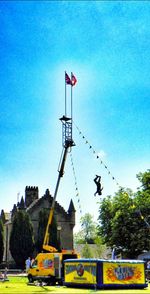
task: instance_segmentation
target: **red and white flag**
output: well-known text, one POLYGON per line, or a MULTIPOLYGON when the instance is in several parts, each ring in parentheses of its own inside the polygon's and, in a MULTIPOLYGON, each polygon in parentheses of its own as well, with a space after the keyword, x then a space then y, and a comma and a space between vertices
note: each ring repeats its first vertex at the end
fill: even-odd
POLYGON ((71 85, 74 86, 76 84, 77 80, 73 73, 71 73, 71 85))
POLYGON ((72 85, 72 81, 67 73, 65 71, 65 80, 66 84, 68 84, 72 85))

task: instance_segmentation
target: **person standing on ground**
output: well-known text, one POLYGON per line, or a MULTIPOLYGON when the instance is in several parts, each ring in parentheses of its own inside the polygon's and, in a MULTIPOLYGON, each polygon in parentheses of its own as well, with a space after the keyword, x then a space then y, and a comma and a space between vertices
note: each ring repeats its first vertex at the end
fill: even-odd
POLYGON ((26 271, 27 272, 31 265, 31 258, 29 256, 28 259, 25 261, 26 271))
POLYGON ((5 281, 8 280, 7 273, 8 270, 6 266, 5 268, 4 273, 4 279, 5 281))

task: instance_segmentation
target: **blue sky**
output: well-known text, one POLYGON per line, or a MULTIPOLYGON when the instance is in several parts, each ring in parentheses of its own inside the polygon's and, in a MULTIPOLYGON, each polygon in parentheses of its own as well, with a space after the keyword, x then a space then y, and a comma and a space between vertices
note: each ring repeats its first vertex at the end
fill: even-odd
MULTIPOLYGON (((72 166, 68 155, 65 172, 60 187, 57 200, 67 211, 71 197, 77 210, 77 224, 81 215, 79 211, 79 205, 81 205, 83 215, 88 212, 92 214, 96 220, 98 214, 99 198, 93 196, 96 188, 93 179, 96 173, 101 175, 104 188, 102 198, 109 194, 113 195, 118 189, 117 181, 121 186, 131 188, 135 192, 139 184, 136 178, 137 173, 146 171, 149 167, 149 158, 150 136, 149 126, 150 106, 150 5, 149 1, 0 1, 0 107, 1 111, 0 120, 0 177, 1 209, 8 211, 12 209, 13 204, 17 202, 18 197, 24 196, 25 185, 39 186, 40 197, 48 187, 53 195, 55 188, 58 173, 57 171, 62 148, 61 141, 61 123, 59 119, 64 113, 64 72, 74 73, 78 81, 73 90, 73 119, 75 123, 73 127, 73 138, 76 144, 72 151, 79 195, 76 195, 72 166), (83 134, 96 153, 95 155, 84 140, 83 134), (97 154, 101 157, 104 164, 101 164, 97 154), (81 131, 80 136, 75 124, 81 131), (111 178, 115 176, 116 182, 111 178), (109 169, 111 175, 107 174, 109 169)), ((67 96, 69 101, 70 90, 68 85, 67 90, 67 96)))

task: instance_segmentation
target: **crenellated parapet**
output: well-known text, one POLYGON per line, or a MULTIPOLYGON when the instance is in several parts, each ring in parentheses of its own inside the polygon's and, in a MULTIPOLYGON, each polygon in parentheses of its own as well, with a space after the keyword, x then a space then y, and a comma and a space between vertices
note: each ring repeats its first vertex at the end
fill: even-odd
POLYGON ((25 191, 25 203, 26 207, 30 206, 30 204, 34 201, 39 198, 39 191, 37 186, 26 186, 25 191))

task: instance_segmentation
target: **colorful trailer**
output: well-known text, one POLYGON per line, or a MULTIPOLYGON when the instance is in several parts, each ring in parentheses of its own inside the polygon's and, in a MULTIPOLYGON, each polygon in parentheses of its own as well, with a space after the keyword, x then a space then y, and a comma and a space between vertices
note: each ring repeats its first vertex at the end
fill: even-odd
POLYGON ((64 286, 78 287, 82 287, 101 288, 105 289, 112 288, 119 288, 126 289, 133 288, 140 289, 145 288, 149 285, 146 283, 145 272, 145 265, 144 261, 136 260, 114 260, 92 259, 71 259, 69 260, 64 260, 65 266, 64 286))

